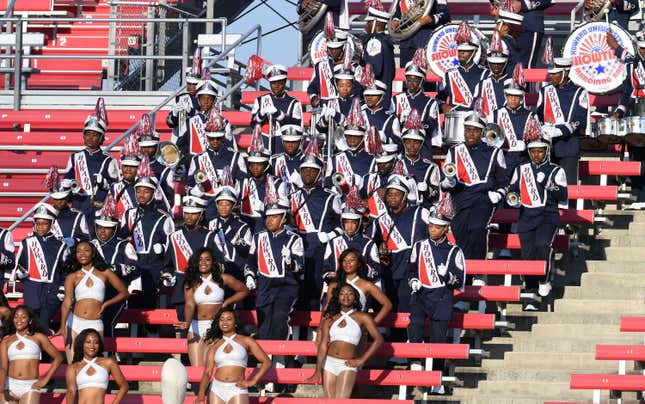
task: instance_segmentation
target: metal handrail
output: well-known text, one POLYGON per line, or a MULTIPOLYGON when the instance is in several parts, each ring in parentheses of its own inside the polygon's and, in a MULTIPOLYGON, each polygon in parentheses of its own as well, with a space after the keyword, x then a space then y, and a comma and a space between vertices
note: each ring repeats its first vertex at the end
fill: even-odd
MULTIPOLYGON (((225 57, 229 53, 239 45, 252 34, 256 34, 256 54, 261 54, 262 48, 261 44, 262 40, 262 27, 258 24, 244 34, 221 53, 208 63, 209 68, 214 64, 225 57)), ((186 85, 184 83, 181 87, 146 114, 153 116, 167 104, 186 89, 186 85)), ((7 229, 10 231, 14 229, 27 219, 35 210, 37 206, 48 201, 50 197, 47 195, 33 206, 14 223, 7 229)), ((137 122, 108 145, 103 150, 107 152, 116 146, 119 142, 132 133, 138 128, 140 121, 137 122)), ((245 82, 244 77, 239 81, 220 97, 220 100, 228 97, 234 92, 238 90, 245 82)))
POLYGON ((570 15, 570 32, 573 32, 575 28, 576 22, 576 13, 580 10, 582 10, 581 15, 581 20, 585 19, 584 18, 584 0, 580 0, 576 6, 571 10, 570 15))

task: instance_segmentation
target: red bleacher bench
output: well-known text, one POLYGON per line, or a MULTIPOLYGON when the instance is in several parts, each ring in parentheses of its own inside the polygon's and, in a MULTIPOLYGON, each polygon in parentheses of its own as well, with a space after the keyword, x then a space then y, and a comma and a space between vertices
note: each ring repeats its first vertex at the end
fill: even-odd
POLYGON ((645 332, 645 317, 633 316, 635 317, 621 317, 620 324, 620 332, 645 332))
POLYGON ((638 176, 641 172, 641 163, 637 161, 579 161, 579 175, 606 175, 629 176, 638 176))
POLYGON ((596 347, 595 359, 598 360, 641 361, 645 361, 645 345, 608 345, 598 344, 596 347))
MULTIPOLYGON (((278 397, 249 397, 250 404, 391 404, 392 400, 378 399, 337 399, 278 397)), ((163 404, 162 399, 160 395, 149 395, 129 394, 120 402, 123 404, 163 404)), ((64 394, 57 393, 55 394, 40 394, 40 404, 61 404, 66 403, 64 394)), ((116 396, 111 394, 105 394, 105 404, 111 404, 116 396)), ((185 396, 184 404, 192 404, 196 400, 196 396, 185 396)), ((397 400, 396 403, 409 404, 413 404, 414 400, 397 400)))
MULTIPOLYGON (((93 109, 46 110, 44 109, 24 109, 19 111, 3 110, 0 114, 0 129, 9 129, 13 130, 13 125, 17 123, 22 131, 26 124, 30 124, 32 130, 37 129, 61 129, 78 128, 78 134, 82 132, 83 123, 87 116, 93 112, 93 109)), ((142 117, 149 110, 126 110, 112 109, 107 105, 108 110, 109 128, 113 130, 121 129, 125 130, 128 129, 142 117)), ((165 127, 166 111, 159 111, 156 115, 156 123, 157 127, 165 127)), ((240 113, 248 115, 246 123, 250 122, 250 113, 240 113)))
MULTIPOLYGON (((594 224, 594 210, 579 210, 569 209, 567 210, 560 210, 560 216, 561 224, 594 224)), ((500 209, 495 211, 492 220, 495 223, 513 223, 517 221, 519 217, 519 209, 500 209)))
POLYGON ((574 390, 594 390, 593 399, 593 403, 600 403, 600 391, 608 391, 618 393, 625 391, 645 391, 645 375, 627 375, 605 374, 572 374, 570 380, 570 388, 574 390))

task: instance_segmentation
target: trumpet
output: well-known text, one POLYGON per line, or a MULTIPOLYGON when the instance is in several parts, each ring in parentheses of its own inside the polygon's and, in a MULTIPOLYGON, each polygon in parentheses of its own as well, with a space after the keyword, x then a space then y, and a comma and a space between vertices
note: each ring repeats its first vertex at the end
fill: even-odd
POLYGON ((204 192, 208 192, 212 190, 212 185, 210 181, 206 172, 202 171, 203 170, 198 170, 194 175, 195 180, 196 184, 199 184, 204 192))
POLYGON ((343 194, 348 194, 350 185, 347 180, 343 173, 338 172, 332 175, 332 181, 333 185, 339 189, 343 194))
POLYGON ((515 192, 508 192, 506 196, 506 203, 511 207, 515 208, 519 208, 521 205, 521 199, 519 194, 515 192))
POLYGON ((81 188, 79 181, 78 181, 74 179, 70 181, 70 189, 73 194, 76 194, 80 192, 81 188))
POLYGON ((167 141, 161 142, 158 146, 157 151, 155 156, 155 160, 161 164, 167 167, 173 168, 177 166, 180 162, 182 158, 181 152, 180 152, 178 147, 174 143, 167 141))
POLYGON ((494 123, 488 123, 484 129, 484 139, 483 137, 484 142, 493 147, 500 147, 504 144, 505 138, 504 134, 503 134, 500 126, 494 123))
POLYGON ((453 163, 447 163, 443 165, 443 173, 446 177, 451 178, 455 177, 457 174, 457 168, 455 164, 453 163))

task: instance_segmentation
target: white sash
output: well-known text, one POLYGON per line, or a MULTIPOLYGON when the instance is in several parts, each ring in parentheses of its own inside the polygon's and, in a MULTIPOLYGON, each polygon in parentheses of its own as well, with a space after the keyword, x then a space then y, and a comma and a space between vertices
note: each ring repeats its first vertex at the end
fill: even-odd
POLYGON ((406 94, 402 93, 396 97, 396 115, 401 119, 401 125, 405 124, 405 120, 409 114, 411 110, 411 106, 406 94))
POLYGON ((241 213, 246 216, 259 217, 260 215, 254 208, 254 204, 257 204, 258 202, 262 203, 259 198, 257 187, 253 182, 253 186, 251 186, 252 179, 246 179, 243 184, 242 195, 242 201, 241 213))
POLYGON ((386 207, 383 201, 376 190, 380 184, 380 180, 378 185, 377 183, 378 177, 372 176, 369 181, 367 190, 369 195, 368 204, 371 218, 376 218, 380 216, 386 212, 386 207))
POLYGON ((483 107, 485 115, 488 117, 492 115, 493 111, 497 110, 498 108, 496 100, 495 92, 493 84, 492 79, 488 78, 483 83, 483 107))
POLYGON ((294 194, 292 198, 292 211, 294 215, 295 222, 299 230, 308 233, 316 232, 317 230, 310 212, 306 203, 305 198, 302 191, 301 191, 294 194))
POLYGON ((532 169, 531 164, 525 164, 520 167, 520 192, 521 202, 523 206, 530 208, 543 207, 546 203, 546 194, 543 199, 540 194, 534 174, 532 169))
POLYGON ((318 65, 320 96, 321 99, 330 99, 337 98, 337 94, 336 89, 333 83, 333 68, 329 65, 329 61, 326 59, 319 63, 318 65))
POLYGON ((346 240, 342 237, 337 237, 333 239, 333 252, 335 259, 335 267, 336 271, 341 270, 340 262, 339 260, 340 256, 348 247, 346 240))
POLYGON ((444 284, 439 277, 431 247, 430 242, 426 240, 420 244, 419 255, 418 260, 420 280, 423 286, 433 289, 444 286, 444 284))
POLYGON ((468 108, 472 105, 473 101, 473 96, 467 84, 457 69, 448 71, 448 76, 450 83, 452 97, 451 101, 453 105, 458 105, 463 106, 468 108))
POLYGON ((258 251, 257 256, 259 273, 263 276, 271 278, 277 278, 282 276, 278 269, 277 264, 273 256, 269 236, 266 232, 264 232, 259 234, 258 239, 258 251))
POLYGON ((498 117, 498 124, 501 128, 504 134, 506 143, 508 144, 509 150, 514 151, 518 151, 520 141, 517 138, 513 124, 508 111, 505 107, 499 110, 498 117))
POLYGON ((341 153, 336 156, 336 171, 343 174, 348 181, 351 181, 354 173, 348 158, 345 153, 341 153))
POLYGON ((551 123, 557 125, 566 123, 565 120, 564 114, 561 107, 557 93, 556 88, 552 85, 545 87, 545 98, 544 119, 545 123, 551 123))
POLYGON ((645 89, 638 89, 639 86, 645 86, 645 69, 639 61, 633 70, 632 79, 633 87, 634 89, 631 96, 634 97, 641 97, 645 95, 645 89))
POLYGON ((84 151, 79 152, 75 153, 75 169, 76 177, 79 181, 82 189, 84 190, 86 194, 91 195, 93 194, 93 187, 90 174, 88 169, 86 157, 84 151))
POLYGON ((380 217, 379 224, 383 238, 386 242, 386 248, 388 251, 395 252, 401 251, 409 248, 407 243, 396 227, 394 223, 389 214, 386 213, 380 217))
POLYGON ((217 180, 219 177, 217 171, 214 166, 209 156, 208 152, 204 152, 198 156, 198 160, 200 169, 206 173, 208 179, 211 183, 211 189, 207 192, 204 193, 207 195, 214 196, 217 180))
POLYGON ((470 186, 485 182, 485 180, 480 179, 480 177, 476 167, 471 157, 464 144, 460 144, 455 147, 456 162, 458 178, 467 185, 470 186))
POLYGON ((181 230, 172 233, 170 237, 173 247, 175 258, 175 267, 176 271, 180 273, 184 273, 188 266, 188 262, 193 253, 192 249, 185 236, 181 230))
POLYGON ((131 230, 132 234, 132 242, 135 249, 138 253, 146 253, 145 240, 144 233, 142 227, 142 222, 143 221, 139 220, 135 227, 134 225, 134 220, 136 216, 136 212, 135 215, 128 218, 129 222, 129 226, 131 230))
POLYGON ((198 115, 191 117, 189 121, 190 151, 191 154, 200 154, 206 150, 205 127, 204 123, 198 115))
POLYGON ((47 281, 49 276, 48 268, 43 249, 36 237, 29 237, 27 240, 27 246, 29 258, 29 279, 36 281, 47 281))
POLYGON ((269 110, 270 111, 274 109, 274 108, 277 109, 274 104, 272 98, 270 94, 266 94, 260 97, 260 113, 263 115, 267 115, 269 110))

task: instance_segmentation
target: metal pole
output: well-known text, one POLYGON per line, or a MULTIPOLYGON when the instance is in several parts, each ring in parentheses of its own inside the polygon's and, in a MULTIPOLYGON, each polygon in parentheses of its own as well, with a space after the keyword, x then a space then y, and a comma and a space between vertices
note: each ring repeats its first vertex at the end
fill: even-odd
MULTIPOLYGON (((206 15, 207 19, 212 19, 214 16, 214 6, 215 0, 207 0, 207 9, 206 15)), ((212 34, 214 29, 214 24, 210 22, 206 24, 206 34, 212 34)))
POLYGON ((22 66, 22 19, 19 19, 16 24, 16 30, 15 34, 16 40, 15 52, 14 67, 14 92, 13 107, 15 111, 20 110, 21 102, 22 78, 21 70, 22 66))
MULTIPOLYGON (((152 21, 147 24, 146 43, 146 55, 150 57, 154 56, 155 46, 155 25, 152 21)), ((153 91, 154 69, 154 61, 152 58, 146 60, 146 64, 145 73, 146 76, 145 81, 145 91, 153 91)), ((149 6, 148 11, 148 16, 150 19, 154 19, 154 8, 149 6)))
MULTIPOLYGON (((163 58, 166 53, 166 24, 167 23, 163 22, 159 24, 158 34, 157 32, 158 42, 157 40, 158 47, 157 54, 161 57, 157 62, 156 72, 155 76, 156 76, 155 88, 159 88, 159 87, 163 82, 165 78, 165 70, 166 64, 163 58)), ((162 1, 159 5, 160 5, 158 12, 160 17, 165 18, 167 15, 167 8, 165 8, 166 3, 162 1)))
MULTIPOLYGON (((117 61, 113 58, 108 59, 108 65, 106 89, 110 91, 114 89, 117 61)), ((109 34, 108 55, 112 57, 116 54, 116 21, 109 21, 109 34)), ((117 15, 117 6, 111 4, 110 11, 110 18, 115 18, 117 15)))
POLYGON ((180 78, 180 84, 181 82, 185 88, 186 85, 185 78, 189 61, 190 45, 189 41, 190 37, 189 23, 184 20, 182 28, 182 63, 181 70, 182 74, 180 78))

